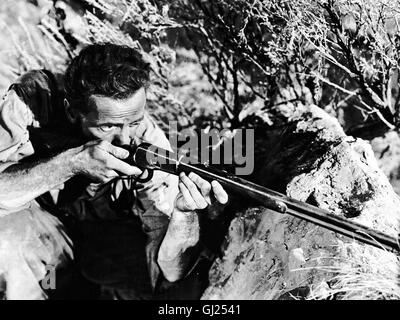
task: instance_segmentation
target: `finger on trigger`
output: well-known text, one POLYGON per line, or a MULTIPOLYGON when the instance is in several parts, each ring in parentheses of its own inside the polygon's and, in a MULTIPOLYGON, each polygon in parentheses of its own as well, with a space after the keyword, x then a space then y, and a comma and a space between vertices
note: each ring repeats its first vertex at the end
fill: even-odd
POLYGON ((219 202, 222 204, 226 204, 228 201, 228 195, 221 185, 221 184, 216 181, 212 181, 211 183, 213 190, 214 195, 218 201, 219 202))
POLYGON ((205 180, 195 173, 191 172, 189 175, 189 178, 199 187, 201 192, 205 199, 208 204, 211 204, 211 200, 210 193, 212 189, 211 184, 207 181, 205 180))

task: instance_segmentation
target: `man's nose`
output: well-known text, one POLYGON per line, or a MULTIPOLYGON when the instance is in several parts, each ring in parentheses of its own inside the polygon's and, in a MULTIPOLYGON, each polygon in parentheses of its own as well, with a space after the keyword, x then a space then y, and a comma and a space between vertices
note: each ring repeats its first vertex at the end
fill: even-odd
POLYGON ((114 136, 113 144, 118 145, 127 145, 131 143, 131 139, 130 135, 129 126, 124 126, 118 134, 114 136))

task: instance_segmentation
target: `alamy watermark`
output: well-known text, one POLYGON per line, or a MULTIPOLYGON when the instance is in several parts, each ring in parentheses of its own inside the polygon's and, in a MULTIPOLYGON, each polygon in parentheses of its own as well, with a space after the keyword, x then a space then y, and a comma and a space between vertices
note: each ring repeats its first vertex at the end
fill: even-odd
MULTIPOLYGON (((179 150, 178 157, 180 163, 199 163, 213 165, 233 165, 235 169, 235 174, 241 176, 250 175, 254 169, 254 129, 240 129, 230 130, 226 129, 220 130, 214 129, 195 131, 190 129, 178 130, 177 122, 174 121, 169 123, 169 141, 173 150, 179 150)), ((155 161, 161 164, 168 164, 167 157, 155 146, 153 151, 161 155, 155 159, 153 154, 149 162, 155 161)))
POLYGON ((53 265, 46 265, 45 268, 46 274, 42 280, 40 282, 42 289, 47 290, 55 290, 56 288, 56 267, 53 265))

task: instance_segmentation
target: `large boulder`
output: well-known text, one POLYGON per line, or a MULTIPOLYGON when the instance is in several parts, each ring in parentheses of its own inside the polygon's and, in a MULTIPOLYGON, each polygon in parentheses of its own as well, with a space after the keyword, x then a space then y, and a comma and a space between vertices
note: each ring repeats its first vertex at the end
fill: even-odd
POLYGON ((373 138, 370 142, 379 166, 388 178, 396 193, 400 195, 400 138, 399 134, 395 131, 388 131, 384 135, 373 138))
MULTIPOLYGON (((209 273, 210 284, 201 299, 323 299, 327 298, 352 299, 400 298, 399 259, 395 254, 362 243, 286 214, 280 214, 262 207, 253 207, 237 213, 231 223, 224 243, 222 256, 215 261, 209 273)), ((383 172, 379 169, 370 144, 363 140, 346 136, 338 122, 316 106, 303 106, 288 118, 286 124, 262 141, 267 152, 254 180, 259 183, 285 193, 291 197, 331 211, 336 214, 396 237, 399 233, 400 201, 383 172)))

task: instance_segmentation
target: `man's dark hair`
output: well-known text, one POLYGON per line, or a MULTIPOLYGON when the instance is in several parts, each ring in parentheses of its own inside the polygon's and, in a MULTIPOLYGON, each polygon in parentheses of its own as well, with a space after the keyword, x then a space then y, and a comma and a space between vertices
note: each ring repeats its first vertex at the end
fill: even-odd
POLYGON ((149 81, 149 76, 150 66, 142 58, 140 53, 130 47, 111 44, 95 44, 85 47, 71 62, 67 69, 65 76, 65 84, 66 96, 72 107, 77 108, 84 112, 87 110, 88 98, 92 95, 96 95, 110 97, 117 99, 126 99, 142 87, 147 88, 149 81))

